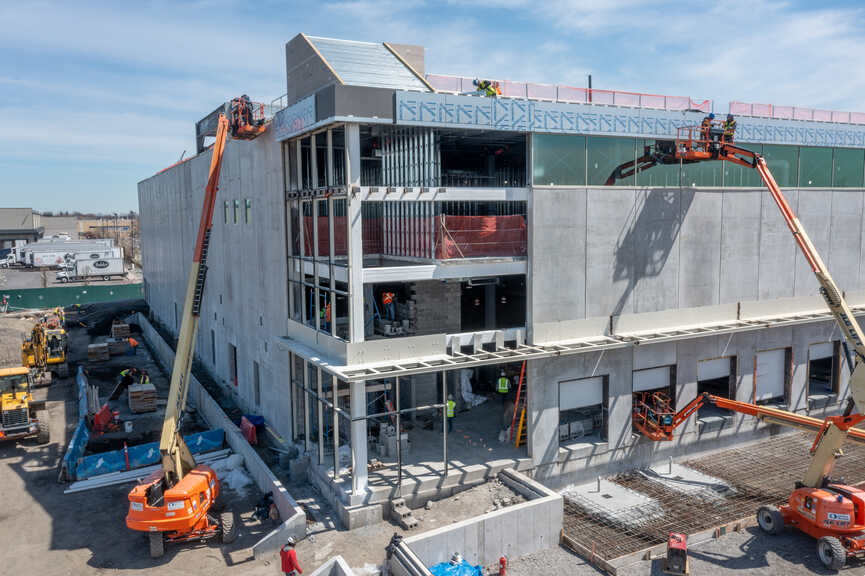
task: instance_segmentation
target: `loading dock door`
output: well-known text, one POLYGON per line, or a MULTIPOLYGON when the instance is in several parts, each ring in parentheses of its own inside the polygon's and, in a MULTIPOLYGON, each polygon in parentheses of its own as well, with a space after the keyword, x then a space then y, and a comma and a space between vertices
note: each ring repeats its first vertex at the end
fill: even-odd
POLYGON ((785 349, 758 352, 756 356, 755 380, 755 401, 760 401, 785 397, 785 349))
POLYGON ((559 410, 563 411, 591 406, 599 405, 603 403, 603 376, 564 381, 559 383, 559 410))
POLYGON ((670 384, 670 370, 669 366, 633 371, 633 392, 641 392, 650 390, 663 389, 669 388, 670 384))
POLYGON ((730 376, 730 357, 726 357, 709 360, 698 361, 698 373, 697 377, 698 381, 705 381, 728 377, 730 376))

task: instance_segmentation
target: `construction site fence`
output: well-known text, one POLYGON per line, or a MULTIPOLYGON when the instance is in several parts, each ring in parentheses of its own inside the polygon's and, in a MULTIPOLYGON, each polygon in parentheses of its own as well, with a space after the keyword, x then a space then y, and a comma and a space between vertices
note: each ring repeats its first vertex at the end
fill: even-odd
MULTIPOLYGON (((694 100, 689 97, 638 93, 624 91, 581 88, 563 85, 490 80, 498 84, 501 93, 499 97, 557 102, 608 105, 668 110, 673 111, 696 110, 708 113, 712 111, 712 101, 708 99, 702 100, 694 100)), ((474 82, 474 78, 455 76, 428 74, 425 79, 436 91, 457 94, 473 94, 478 92, 474 82)))
MULTIPOLYGON (((443 214, 435 216, 393 217, 364 218, 363 226, 363 255, 403 256, 426 259, 445 259, 483 257, 521 257, 527 254, 527 227, 524 215, 468 216, 443 214)), ((347 255, 346 217, 334 217, 334 255, 338 257, 347 255)), ((330 238, 327 217, 319 217, 318 255, 329 255, 330 238)), ((315 243, 311 217, 304 217, 304 253, 312 256, 315 243)))
POLYGON ((82 304, 144 298, 143 283, 130 284, 96 285, 66 286, 26 289, 16 289, 12 290, 0 289, 0 299, 5 298, 8 304, 8 311, 27 309, 38 309, 70 306, 76 304, 82 304))
POLYGON ((730 101, 729 106, 730 114, 737 115, 781 119, 854 124, 865 124, 865 113, 856 112, 833 111, 789 106, 780 106, 771 104, 749 103, 730 101))

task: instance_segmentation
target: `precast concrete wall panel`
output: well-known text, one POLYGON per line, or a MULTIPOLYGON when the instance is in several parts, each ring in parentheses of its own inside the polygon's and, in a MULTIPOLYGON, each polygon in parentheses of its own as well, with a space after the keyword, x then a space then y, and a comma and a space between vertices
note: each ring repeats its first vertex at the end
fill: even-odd
MULTIPOLYGON (((762 192, 762 221, 760 243, 759 278, 759 300, 766 300, 793 296, 795 272, 796 245, 785 222, 773 200, 768 192, 762 192)), ((791 206, 795 208, 798 204, 798 193, 794 190, 787 190, 785 194, 791 206)))
MULTIPOLYGON (((586 259, 586 317, 633 313, 632 294, 638 282, 634 256, 634 232, 636 191, 627 189, 587 189, 587 228, 586 259)), ((548 275, 556 271, 552 270, 534 280, 534 286, 542 286, 548 275)), ((562 319, 570 319, 568 311, 561 311, 562 319)))
POLYGON ((722 195, 722 220, 719 283, 719 304, 727 304, 735 302, 757 300, 759 296, 759 265, 761 221, 761 203, 762 193, 758 191, 739 191, 722 195))
MULTIPOLYGON (((830 230, 835 224, 832 218, 833 193, 821 190, 799 189, 798 194, 798 209, 794 208, 804 228, 824 262, 828 265, 831 261, 830 244, 830 230)), ((811 268, 800 251, 796 247, 795 288, 794 296, 802 296, 818 294, 819 285, 811 268)), ((788 242, 792 246, 796 246, 792 242, 788 242)))
POLYGON ((679 266, 678 307, 708 306, 719 303, 719 291, 722 238, 722 206, 723 198, 722 194, 682 190, 681 194, 682 200, 682 225, 680 245, 679 266))
POLYGON ((837 190, 824 192, 824 196, 831 196, 831 207, 829 252, 827 258, 827 265, 835 281, 842 289, 851 290, 859 286, 860 255, 859 250, 862 233, 862 204, 863 194, 859 192, 837 190))
POLYGON ((652 312, 679 307, 678 282, 681 222, 684 215, 683 206, 688 199, 686 194, 671 189, 637 190, 636 196, 632 246, 632 258, 630 283, 633 287, 632 296, 634 313, 652 312))

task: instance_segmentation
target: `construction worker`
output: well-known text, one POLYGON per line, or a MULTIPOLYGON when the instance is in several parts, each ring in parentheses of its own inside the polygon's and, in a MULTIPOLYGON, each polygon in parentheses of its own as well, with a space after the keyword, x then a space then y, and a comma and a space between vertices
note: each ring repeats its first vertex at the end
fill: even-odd
POLYGON ((392 292, 382 292, 382 299, 383 305, 385 309, 386 317, 389 321, 395 321, 395 309, 394 298, 395 294, 392 292))
POLYGON ((128 341, 128 347, 127 351, 128 355, 137 355, 137 349, 140 343, 135 339, 129 336, 128 341))
POLYGON ((455 413, 455 402, 452 394, 449 394, 447 398, 446 407, 446 415, 447 419, 448 433, 451 433, 453 429, 453 420, 455 413))
POLYGON ((724 140, 729 143, 733 143, 734 135, 736 128, 736 120, 732 114, 728 114, 725 121, 723 125, 723 130, 724 140))
POLYGON ((476 87, 476 92, 481 95, 487 97, 497 97, 500 93, 497 82, 492 82, 488 80, 481 80, 475 79, 473 83, 476 87))
POLYGON ((296 541, 293 537, 289 537, 285 545, 280 549, 281 569, 285 576, 295 576, 303 573, 303 572, 298 562, 295 550, 296 541))
POLYGON ((700 139, 705 141, 709 141, 709 132, 711 128, 715 115, 711 113, 704 117, 702 121, 700 129, 701 133, 700 139))
POLYGON ((133 383, 138 373, 137 369, 133 367, 125 369, 120 372, 122 388, 126 388, 128 385, 133 383))
POLYGON ((149 375, 146 371, 142 371, 140 381, 141 384, 149 384, 151 383, 149 375))
POLYGON ((504 370, 501 370, 500 375, 497 381, 496 390, 500 397, 503 404, 505 403, 509 394, 510 390, 510 381, 506 375, 504 370))

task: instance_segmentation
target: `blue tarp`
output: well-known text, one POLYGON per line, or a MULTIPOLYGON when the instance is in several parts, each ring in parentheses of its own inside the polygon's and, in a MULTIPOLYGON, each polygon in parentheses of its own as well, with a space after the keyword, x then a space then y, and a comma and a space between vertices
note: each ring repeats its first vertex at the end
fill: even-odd
POLYGON ((448 562, 439 563, 430 568, 430 572, 435 576, 483 576, 481 566, 473 566, 464 560, 460 565, 453 565, 448 562))
MULTIPOLYGON (((67 470, 75 470, 76 480, 82 480, 97 475, 113 472, 126 470, 126 455, 123 450, 118 450, 91 455, 83 458, 77 467, 68 467, 67 470)), ((224 433, 222 429, 216 429, 186 436, 184 439, 191 452, 195 454, 211 451, 221 448, 224 442, 224 433)), ((155 464, 159 462, 159 442, 154 442, 135 446, 128 447, 129 468, 133 469, 155 464)))
MULTIPOLYGON (((63 459, 64 466, 67 476, 71 476, 75 473, 79 459, 83 454, 89 439, 89 431, 83 418, 81 418, 74 432, 63 459)), ((68 478, 71 480, 75 478, 68 478)))

